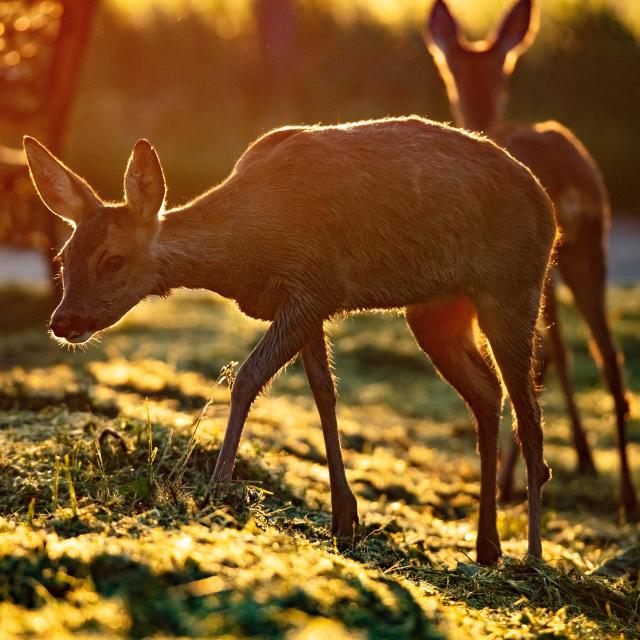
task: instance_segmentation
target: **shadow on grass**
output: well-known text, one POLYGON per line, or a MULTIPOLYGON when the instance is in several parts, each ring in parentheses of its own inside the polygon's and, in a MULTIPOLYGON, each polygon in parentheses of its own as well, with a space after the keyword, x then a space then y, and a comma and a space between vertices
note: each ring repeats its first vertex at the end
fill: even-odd
POLYGON ((314 577, 323 583, 326 592, 321 595, 305 584, 282 575, 272 575, 271 585, 256 570, 252 586, 229 586, 214 573, 203 570, 195 560, 187 559, 183 566, 167 572, 154 572, 147 563, 137 561, 125 554, 101 553, 87 560, 66 556, 52 558, 44 547, 30 557, 6 555, 0 561, 0 598, 28 608, 46 605, 51 597, 69 600, 82 586, 93 589, 104 598, 120 598, 131 620, 130 637, 137 638, 163 633, 179 636, 191 636, 203 633, 282 638, 303 616, 329 618, 352 630, 364 629, 370 638, 407 638, 424 639, 441 637, 407 588, 388 578, 350 573, 314 577))
MULTIPOLYGON (((574 618, 580 616, 593 622, 606 637, 623 632, 632 637, 640 622, 637 600, 638 595, 632 584, 633 578, 616 581, 570 569, 556 568, 537 561, 515 560, 506 556, 500 564, 494 567, 480 567, 474 564, 459 564, 456 569, 447 569, 434 565, 422 544, 407 544, 401 529, 392 526, 385 530, 373 530, 356 540, 353 546, 341 548, 344 556, 359 563, 364 567, 375 565, 386 576, 410 581, 428 593, 437 593, 445 602, 463 604, 486 618, 520 616, 525 624, 533 609, 540 609, 574 618)), ((322 530, 307 524, 295 528, 313 542, 321 542, 326 534, 322 530)), ((274 522, 279 528, 290 530, 290 522, 274 522)))

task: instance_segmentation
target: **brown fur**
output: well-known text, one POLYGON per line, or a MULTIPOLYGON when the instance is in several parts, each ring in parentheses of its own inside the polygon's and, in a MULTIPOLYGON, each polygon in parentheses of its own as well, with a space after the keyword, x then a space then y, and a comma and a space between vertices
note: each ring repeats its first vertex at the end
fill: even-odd
MULTIPOLYGON (((533 40, 537 27, 537 15, 531 0, 518 0, 492 35, 484 42, 470 44, 464 39, 443 0, 437 0, 432 9, 425 30, 425 39, 446 85, 453 113, 459 125, 487 133, 533 171, 543 184, 554 203, 563 240, 557 252, 558 267, 592 333, 596 352, 615 403, 621 474, 621 496, 628 517, 636 514, 638 504, 629 471, 626 421, 628 406, 621 368, 622 357, 614 344, 606 316, 606 236, 609 228, 610 210, 607 192, 598 167, 581 142, 566 128, 556 122, 532 124, 504 124, 500 123, 505 103, 508 80, 518 57, 533 40)), ((558 323, 556 300, 546 306, 545 323, 548 327, 548 352, 555 362, 571 420, 574 443, 580 471, 595 473, 592 457, 574 400, 567 355, 558 323)), ((501 493, 506 500, 511 494, 516 450, 513 446, 501 473, 501 493)), ((546 367, 540 362, 539 372, 541 381, 546 367)), ((548 298, 556 295, 550 286, 548 298)))
POLYGON ((408 324, 445 378, 460 390, 477 417, 483 473, 478 555, 480 562, 493 562, 500 554, 495 507, 497 435, 502 394, 496 371, 500 371, 514 404, 528 467, 530 490, 530 553, 540 557, 540 488, 550 473, 543 459, 541 420, 531 376, 532 339, 555 229, 551 203, 529 170, 488 140, 416 116, 325 127, 315 126, 280 129, 265 135, 248 148, 224 182, 187 205, 152 216, 142 200, 131 210, 142 188, 160 209, 165 187, 159 163, 149 143, 139 142, 132 155, 125 180, 126 205, 97 205, 89 187, 29 138, 25 143, 34 181, 45 203, 60 216, 71 217, 58 203, 68 195, 86 194, 87 210, 74 216, 78 228, 63 251, 65 295, 52 319, 53 332, 86 340, 86 333, 109 326, 143 296, 182 287, 210 289, 236 301, 244 313, 273 323, 238 372, 233 388, 229 422, 213 479, 229 482, 244 422, 253 399, 280 369, 300 352, 322 421, 330 470, 334 532, 348 536, 357 520, 356 502, 347 482, 341 457, 335 413, 335 393, 323 321, 346 311, 408 307, 408 324), (477 319, 491 346, 497 364, 476 345, 472 330, 477 319), (127 264, 112 275, 99 266, 113 252, 124 256, 127 264), (88 320, 59 320, 91 313, 88 320), (464 391, 465 383, 474 386, 471 395, 464 391))

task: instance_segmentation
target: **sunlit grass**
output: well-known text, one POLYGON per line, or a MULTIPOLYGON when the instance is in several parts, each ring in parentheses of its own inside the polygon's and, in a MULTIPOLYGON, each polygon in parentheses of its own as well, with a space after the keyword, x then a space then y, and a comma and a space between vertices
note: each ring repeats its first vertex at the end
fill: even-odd
MULTIPOLYGON (((338 414, 348 476, 358 499, 362 525, 354 546, 338 547, 330 537, 329 479, 318 416, 299 366, 292 366, 252 409, 240 448, 237 477, 232 493, 221 503, 207 498, 209 481, 228 415, 230 389, 219 371, 232 360, 242 360, 264 330, 264 324, 248 320, 230 305, 209 294, 179 294, 169 299, 145 302, 103 336, 103 344, 87 352, 66 353, 47 337, 43 322, 17 326, 0 336, 0 359, 8 365, 0 376, 0 553, 0 614, 5 634, 60 637, 97 632, 101 637, 167 637, 368 638, 503 637, 632 638, 638 623, 638 562, 626 561, 621 579, 590 575, 624 550, 637 548, 638 526, 621 523, 616 506, 617 464, 610 403, 587 353, 584 331, 570 308, 563 306, 564 327, 573 351, 579 404, 595 448, 600 479, 576 478, 563 403, 552 375, 546 392, 547 454, 555 475, 545 489, 544 554, 548 566, 524 565, 527 519, 522 470, 518 471, 519 500, 501 508, 498 522, 506 561, 496 568, 481 569, 473 563, 479 492, 479 464, 471 422, 461 401, 434 373, 399 316, 365 315, 334 323, 332 328, 341 392, 338 414), (211 403, 199 423, 207 398, 211 403)), ((630 354, 640 347, 640 292, 637 288, 612 291, 611 306, 618 338, 630 354)), ((636 414, 630 422, 635 478, 639 481, 640 432, 636 414)), ((639 361, 629 358, 626 377, 634 394, 640 389, 639 361)), ((25 309, 39 308, 37 299, 10 297, 25 309)))

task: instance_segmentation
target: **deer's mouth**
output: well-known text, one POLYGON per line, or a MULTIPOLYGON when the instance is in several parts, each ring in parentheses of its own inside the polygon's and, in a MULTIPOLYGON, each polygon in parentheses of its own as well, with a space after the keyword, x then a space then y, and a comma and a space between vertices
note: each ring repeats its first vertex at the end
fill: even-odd
POLYGON ((79 345, 87 342, 95 335, 96 331, 94 330, 73 330, 73 329, 62 332, 56 332, 54 329, 50 328, 49 333, 52 338, 61 344, 66 344, 79 345))
POLYGON ((69 332, 63 339, 72 344, 81 344, 86 342, 91 339, 94 334, 94 331, 85 331, 81 332, 69 332))

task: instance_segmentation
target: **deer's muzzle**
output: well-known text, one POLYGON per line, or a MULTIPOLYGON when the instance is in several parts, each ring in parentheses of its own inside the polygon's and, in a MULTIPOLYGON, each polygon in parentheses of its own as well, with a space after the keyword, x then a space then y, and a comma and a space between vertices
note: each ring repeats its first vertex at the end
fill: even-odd
POLYGON ((57 337, 72 343, 81 343, 87 341, 93 334, 95 330, 95 323, 92 318, 83 317, 77 314, 54 314, 50 322, 49 327, 53 334, 57 337))

